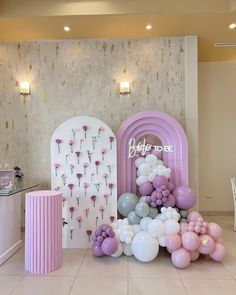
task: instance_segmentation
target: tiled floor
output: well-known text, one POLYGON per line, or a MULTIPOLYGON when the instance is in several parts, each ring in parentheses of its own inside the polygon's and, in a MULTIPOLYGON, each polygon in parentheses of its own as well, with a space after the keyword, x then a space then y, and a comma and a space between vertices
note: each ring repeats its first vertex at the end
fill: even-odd
POLYGON ((94 258, 91 254, 91 250, 64 250, 64 257, 63 267, 56 271, 45 275, 38 276, 26 273, 24 269, 24 253, 23 248, 0 267, 0 295, 7 295, 9 294, 16 295, 102 295, 108 294, 110 295, 153 295, 151 294, 160 295, 210 295, 236 295, 236 233, 233 232, 233 216, 208 216, 206 220, 217 222, 223 227, 224 233, 224 242, 228 253, 226 258, 223 263, 218 263, 202 258, 196 262, 191 263, 190 267, 184 270, 177 270, 171 263, 169 255, 163 251, 160 252, 156 260, 147 264, 138 262, 135 258, 122 257, 117 259, 109 257, 101 258, 94 258))

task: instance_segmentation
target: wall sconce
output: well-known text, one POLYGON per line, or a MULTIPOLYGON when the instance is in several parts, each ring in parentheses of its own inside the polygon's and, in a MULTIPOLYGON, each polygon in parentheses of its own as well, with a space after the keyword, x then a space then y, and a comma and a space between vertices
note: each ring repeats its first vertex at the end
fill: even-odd
POLYGON ((128 82, 120 82, 120 95, 129 95, 130 93, 130 83, 128 82))
POLYGON ((30 83, 28 82, 22 81, 24 82, 20 82, 20 95, 23 95, 24 97, 30 95, 30 83))

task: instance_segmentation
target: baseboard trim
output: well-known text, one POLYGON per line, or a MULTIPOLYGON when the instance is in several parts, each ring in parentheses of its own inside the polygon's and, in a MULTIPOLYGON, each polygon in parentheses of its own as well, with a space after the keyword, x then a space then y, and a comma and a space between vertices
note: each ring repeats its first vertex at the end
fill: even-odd
POLYGON ((201 210, 200 213, 204 216, 222 216, 220 215, 232 216, 234 215, 234 211, 205 211, 201 210))
POLYGON ((21 239, 20 241, 19 241, 9 249, 0 256, 0 265, 1 265, 8 259, 23 246, 23 243, 21 239))

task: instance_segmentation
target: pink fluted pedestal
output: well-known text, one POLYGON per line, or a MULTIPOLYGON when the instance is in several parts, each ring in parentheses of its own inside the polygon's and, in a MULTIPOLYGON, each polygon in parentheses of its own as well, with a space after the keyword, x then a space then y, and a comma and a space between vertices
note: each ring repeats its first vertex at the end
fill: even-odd
POLYGON ((36 273, 38 274, 51 272, 59 268, 62 264, 62 197, 61 193, 53 191, 34 191, 26 194, 26 205, 25 242, 25 269, 31 273, 36 273))

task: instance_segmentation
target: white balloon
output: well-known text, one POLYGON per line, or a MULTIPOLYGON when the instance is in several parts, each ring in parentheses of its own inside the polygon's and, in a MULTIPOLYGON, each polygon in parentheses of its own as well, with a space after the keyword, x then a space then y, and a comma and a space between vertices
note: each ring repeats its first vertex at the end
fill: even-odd
POLYGON ((145 158, 144 157, 140 157, 136 159, 135 162, 135 166, 138 168, 141 164, 145 163, 145 158))
POLYGON ((131 248, 131 244, 124 243, 123 246, 123 251, 126 256, 133 256, 133 253, 131 248))
POLYGON ((142 202, 146 203, 146 196, 142 196, 139 200, 139 203, 144 203, 142 202))
POLYGON ((140 175, 142 176, 139 176, 136 180, 136 184, 139 186, 144 183, 147 182, 148 182, 148 177, 146 176, 140 175))
POLYGON ((149 174, 148 177, 149 182, 152 182, 156 176, 157 175, 153 172, 149 174))
POLYGON ((151 236, 148 232, 144 231, 141 231, 135 235, 131 244, 131 248, 134 255, 137 259, 143 262, 147 262, 151 261, 157 257, 159 250, 159 246, 158 241, 151 236))
POLYGON ((163 166, 164 165, 162 160, 158 160, 156 165, 159 166, 157 165, 163 166))
POLYGON ((117 251, 113 254, 110 256, 115 257, 120 257, 123 253, 123 247, 122 243, 118 241, 118 247, 117 251))
POLYGON ((180 227, 179 223, 176 220, 172 219, 168 219, 170 220, 166 220, 165 223, 165 231, 167 235, 170 234, 177 234, 179 232, 180 228, 180 227))
POLYGON ((159 244, 161 247, 166 247, 166 243, 167 237, 166 236, 162 236, 158 238, 159 244))
POLYGON ((140 222, 140 226, 142 230, 147 231, 148 227, 148 224, 153 220, 149 217, 146 217, 142 218, 140 222))
POLYGON ((145 159, 145 162, 150 166, 155 166, 156 165, 158 160, 156 156, 152 154, 148 155, 147 155, 145 159))
POLYGON ((162 237, 160 236, 164 235, 165 229, 164 223, 162 221, 155 219, 151 221, 148 225, 148 231, 152 237, 156 238, 158 237, 162 237))
POLYGON ((143 164, 141 164, 138 169, 139 173, 142 175, 147 176, 150 172, 151 174, 152 170, 150 166, 145 163, 143 164))
POLYGON ((141 228, 139 224, 134 224, 136 225, 132 225, 132 230, 134 234, 135 234, 141 231, 141 228))

